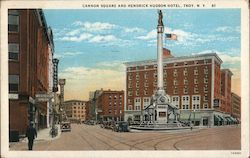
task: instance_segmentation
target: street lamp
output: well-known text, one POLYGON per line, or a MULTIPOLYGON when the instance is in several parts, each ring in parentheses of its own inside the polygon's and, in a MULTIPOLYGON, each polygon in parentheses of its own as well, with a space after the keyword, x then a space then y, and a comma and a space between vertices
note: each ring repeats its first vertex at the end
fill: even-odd
POLYGON ((120 110, 120 121, 122 121, 121 118, 122 120, 122 115, 121 117, 122 113, 122 110, 120 110))
POLYGON ((196 123, 195 118, 195 109, 193 110, 194 114, 194 127, 195 125, 195 121, 196 123))

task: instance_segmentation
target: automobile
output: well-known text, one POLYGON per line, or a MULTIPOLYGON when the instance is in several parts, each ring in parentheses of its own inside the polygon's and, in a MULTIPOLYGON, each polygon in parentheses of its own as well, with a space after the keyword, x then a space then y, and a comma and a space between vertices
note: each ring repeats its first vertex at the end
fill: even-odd
POLYGON ((61 132, 70 131, 71 131, 71 126, 70 122, 61 122, 61 132))
POLYGON ((119 132, 129 132, 129 127, 128 122, 120 121, 121 122, 116 122, 113 128, 114 131, 119 132))

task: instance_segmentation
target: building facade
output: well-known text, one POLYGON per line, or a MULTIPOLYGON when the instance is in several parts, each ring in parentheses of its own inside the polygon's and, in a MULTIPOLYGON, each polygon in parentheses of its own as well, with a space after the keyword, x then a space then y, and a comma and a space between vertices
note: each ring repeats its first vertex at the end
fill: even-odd
POLYGON ((104 90, 98 98, 97 101, 97 108, 99 119, 105 121, 113 120, 115 121, 119 121, 123 120, 124 108, 124 91, 122 91, 104 90))
POLYGON ((231 115, 236 118, 237 118, 238 121, 242 120, 241 119, 241 97, 234 93, 231 93, 231 104, 232 106, 231 113, 232 111, 231 115))
POLYGON ((69 101, 65 101, 63 107, 64 105, 64 109, 66 113, 67 118, 70 122, 75 123, 80 123, 86 120, 87 116, 86 115, 86 101, 76 100, 67 100, 69 101))
MULTIPOLYGON (((219 115, 223 115, 218 109, 221 105, 221 68, 222 60, 218 57, 216 53, 213 53, 183 57, 174 57, 168 54, 168 56, 163 59, 163 65, 164 89, 170 97, 173 104, 180 109, 180 120, 185 121, 192 121, 197 125, 206 125, 210 126, 215 124, 214 121, 219 121, 213 118, 219 115)), ((157 64, 156 60, 148 60, 146 61, 141 61, 125 63, 126 67, 126 78, 125 109, 125 120, 130 119, 136 121, 141 121, 141 111, 151 103, 151 96, 155 93, 157 86, 157 64)))
POLYGON ((13 131, 17 132, 20 134, 24 134, 27 127, 31 122, 34 123, 37 129, 46 128, 49 121, 48 112, 49 112, 48 108, 49 104, 46 102, 37 103, 34 96, 38 93, 47 93, 51 91, 51 81, 50 76, 52 62, 51 59, 53 55, 54 48, 52 30, 48 28, 42 9, 19 9, 17 10, 8 10, 8 38, 9 70, 9 124, 10 136, 13 131))

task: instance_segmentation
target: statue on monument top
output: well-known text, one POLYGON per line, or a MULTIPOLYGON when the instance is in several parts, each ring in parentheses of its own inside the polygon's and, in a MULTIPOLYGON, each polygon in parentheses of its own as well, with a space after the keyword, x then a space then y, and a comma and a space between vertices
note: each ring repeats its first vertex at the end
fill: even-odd
POLYGON ((163 16, 162 11, 160 9, 158 12, 159 16, 158 21, 158 26, 163 26, 163 20, 162 22, 163 16))

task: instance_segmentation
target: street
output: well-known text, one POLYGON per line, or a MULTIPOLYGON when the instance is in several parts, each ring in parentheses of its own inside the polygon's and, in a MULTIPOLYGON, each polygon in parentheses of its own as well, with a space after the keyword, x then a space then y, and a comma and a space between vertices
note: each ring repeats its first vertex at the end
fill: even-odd
MULTIPOLYGON (((241 130, 240 126, 228 126, 211 128, 207 128, 181 131, 155 132, 150 131, 146 132, 128 132, 126 133, 114 132, 110 130, 101 128, 98 124, 94 126, 82 124, 72 124, 72 128, 71 132, 63 132, 59 138, 52 141, 35 141, 33 150, 43 151, 50 150, 109 150, 240 150, 241 142, 240 140, 241 136, 241 130)), ((27 150, 27 143, 23 142, 18 143, 12 144, 11 143, 10 150, 27 150)))

